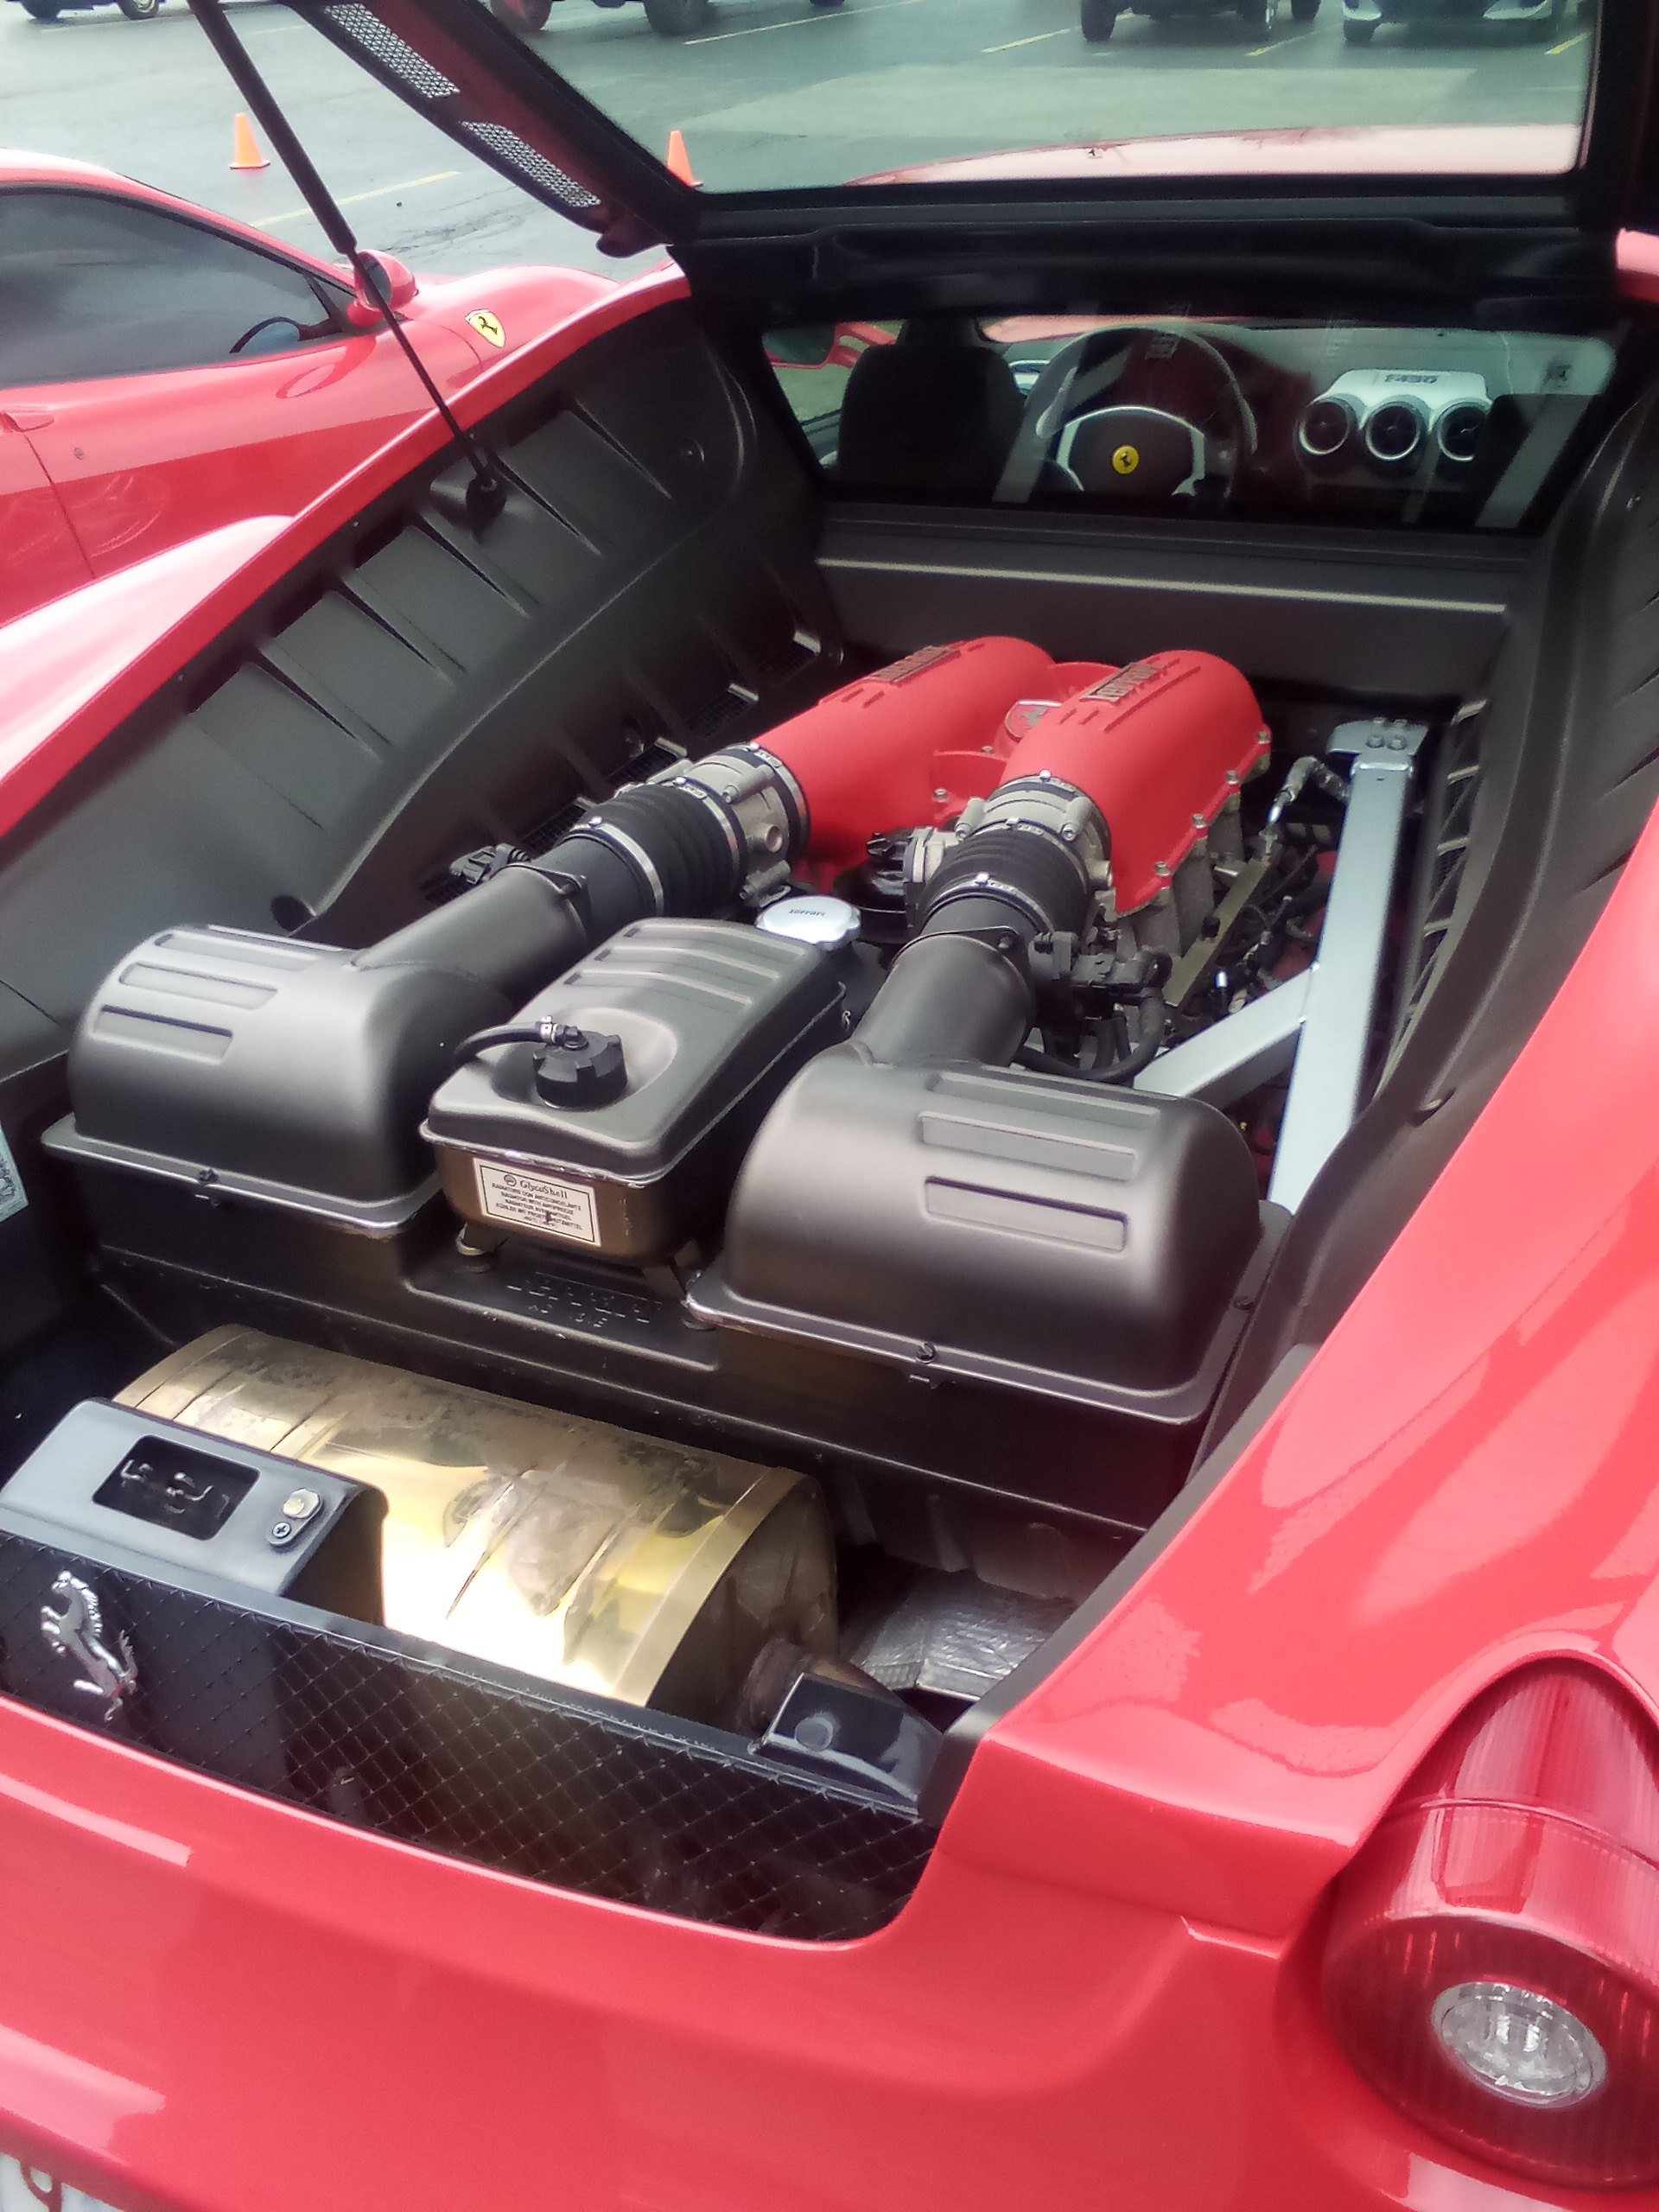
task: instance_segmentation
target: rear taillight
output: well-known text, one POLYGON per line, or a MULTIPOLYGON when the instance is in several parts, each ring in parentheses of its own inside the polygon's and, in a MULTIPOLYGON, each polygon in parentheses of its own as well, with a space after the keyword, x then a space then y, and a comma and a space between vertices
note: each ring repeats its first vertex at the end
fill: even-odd
POLYGON ((1659 1731, 1622 1691, 1592 1669, 1554 1663, 1527 1668, 1479 1699, 1434 1750, 1340 1882, 1324 1964, 1324 1997, 1334 2032, 1354 2064, 1386 2098, 1439 2137, 1535 2180, 1572 2186, 1625 2186, 1659 2177, 1659 1731))

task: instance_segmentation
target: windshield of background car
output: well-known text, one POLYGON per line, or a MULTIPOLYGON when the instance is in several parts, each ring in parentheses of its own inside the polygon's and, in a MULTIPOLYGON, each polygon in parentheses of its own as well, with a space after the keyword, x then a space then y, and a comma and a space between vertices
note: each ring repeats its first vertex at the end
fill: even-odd
POLYGON ((857 496, 1103 510, 1173 517, 1238 516, 1461 530, 1511 531, 1537 521, 1588 410, 1613 374, 1615 349, 1606 338, 1471 330, 1369 327, 1326 322, 937 316, 772 333, 766 341, 774 375, 833 486, 857 496))
POLYGON ((608 0, 597 8, 538 0, 490 0, 547 63, 659 158, 677 130, 695 181, 717 193, 829 188, 851 181, 1131 181, 1137 177, 1422 175, 1552 175, 1572 170, 1578 156, 1596 26, 1586 0, 776 0, 760 10, 710 8, 709 0, 646 0, 646 15, 661 35, 642 42, 639 10, 608 0))

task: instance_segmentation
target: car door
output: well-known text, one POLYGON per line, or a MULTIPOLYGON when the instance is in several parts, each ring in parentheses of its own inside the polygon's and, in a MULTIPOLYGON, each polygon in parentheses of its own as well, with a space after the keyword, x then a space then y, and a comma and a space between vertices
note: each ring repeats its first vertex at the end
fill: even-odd
MULTIPOLYGON (((351 293, 301 263, 161 205, 91 188, 29 186, 0 192, 0 405, 24 425, 92 571, 100 575, 197 533, 254 513, 294 513, 429 405, 391 334, 353 329, 346 316, 351 293)), ((442 388, 452 388, 476 372, 477 354, 463 338, 437 323, 422 324, 415 342, 442 388)))
POLYGON ((0 624, 89 580, 91 572, 57 495, 22 427, 0 411, 0 624))

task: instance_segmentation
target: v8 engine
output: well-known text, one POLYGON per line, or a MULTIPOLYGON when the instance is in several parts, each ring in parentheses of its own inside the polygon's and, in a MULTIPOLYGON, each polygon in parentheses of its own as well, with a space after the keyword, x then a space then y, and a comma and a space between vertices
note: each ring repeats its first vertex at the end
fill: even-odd
POLYGON ((71 1055, 72 1113, 48 1137, 77 1179, 107 1267, 179 1353, 127 1395, 151 1416, 377 1485, 389 1503, 382 1586, 387 1624, 516 1667, 729 1726, 766 1728, 804 1669, 938 1719, 1014 1664, 1179 1488, 1286 1215, 1266 1194, 1296 1110, 1296 1039, 1313 1027, 1312 963, 1361 779, 1343 760, 1410 759, 1398 725, 1359 725, 1274 779, 1274 740, 1246 678, 1205 653, 1162 652, 1127 667, 1059 662, 1017 639, 931 646, 852 683, 756 742, 686 760, 592 806, 548 851, 491 854, 473 887, 365 948, 181 925, 133 949, 92 998, 71 1055), (454 1388, 480 1385, 561 1410, 535 1416, 454 1388), (950 1634, 918 1594, 952 1591, 950 1634), (607 1590, 602 1630, 582 1590, 607 1590))

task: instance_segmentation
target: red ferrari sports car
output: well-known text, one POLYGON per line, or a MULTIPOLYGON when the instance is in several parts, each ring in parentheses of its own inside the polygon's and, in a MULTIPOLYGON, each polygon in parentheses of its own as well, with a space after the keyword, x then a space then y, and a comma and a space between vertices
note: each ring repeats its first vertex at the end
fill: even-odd
MULTIPOLYGON (((333 267, 247 226, 88 164, 27 155, 0 154, 0 620, 217 524, 258 513, 291 516, 427 409, 429 401, 379 311, 333 267)), ((461 280, 416 280, 397 264, 396 311, 441 390, 454 392, 502 353, 557 324, 608 289, 607 278, 566 269, 506 269, 461 280)))
MULTIPOLYGON (((686 188, 469 0, 303 0, 307 18, 439 124, 625 251, 665 243, 680 266, 604 294, 478 376, 293 518, 243 513, 0 628, 0 2204, 93 2199, 140 2212, 453 2212, 549 2201, 630 2212, 1472 2211, 1659 2203, 1659 697, 1653 10, 1603 8, 1581 131, 1518 116, 1446 139, 1302 133, 906 175, 813 192, 686 188)), ((286 130, 219 0, 192 0, 252 112, 286 130)))

